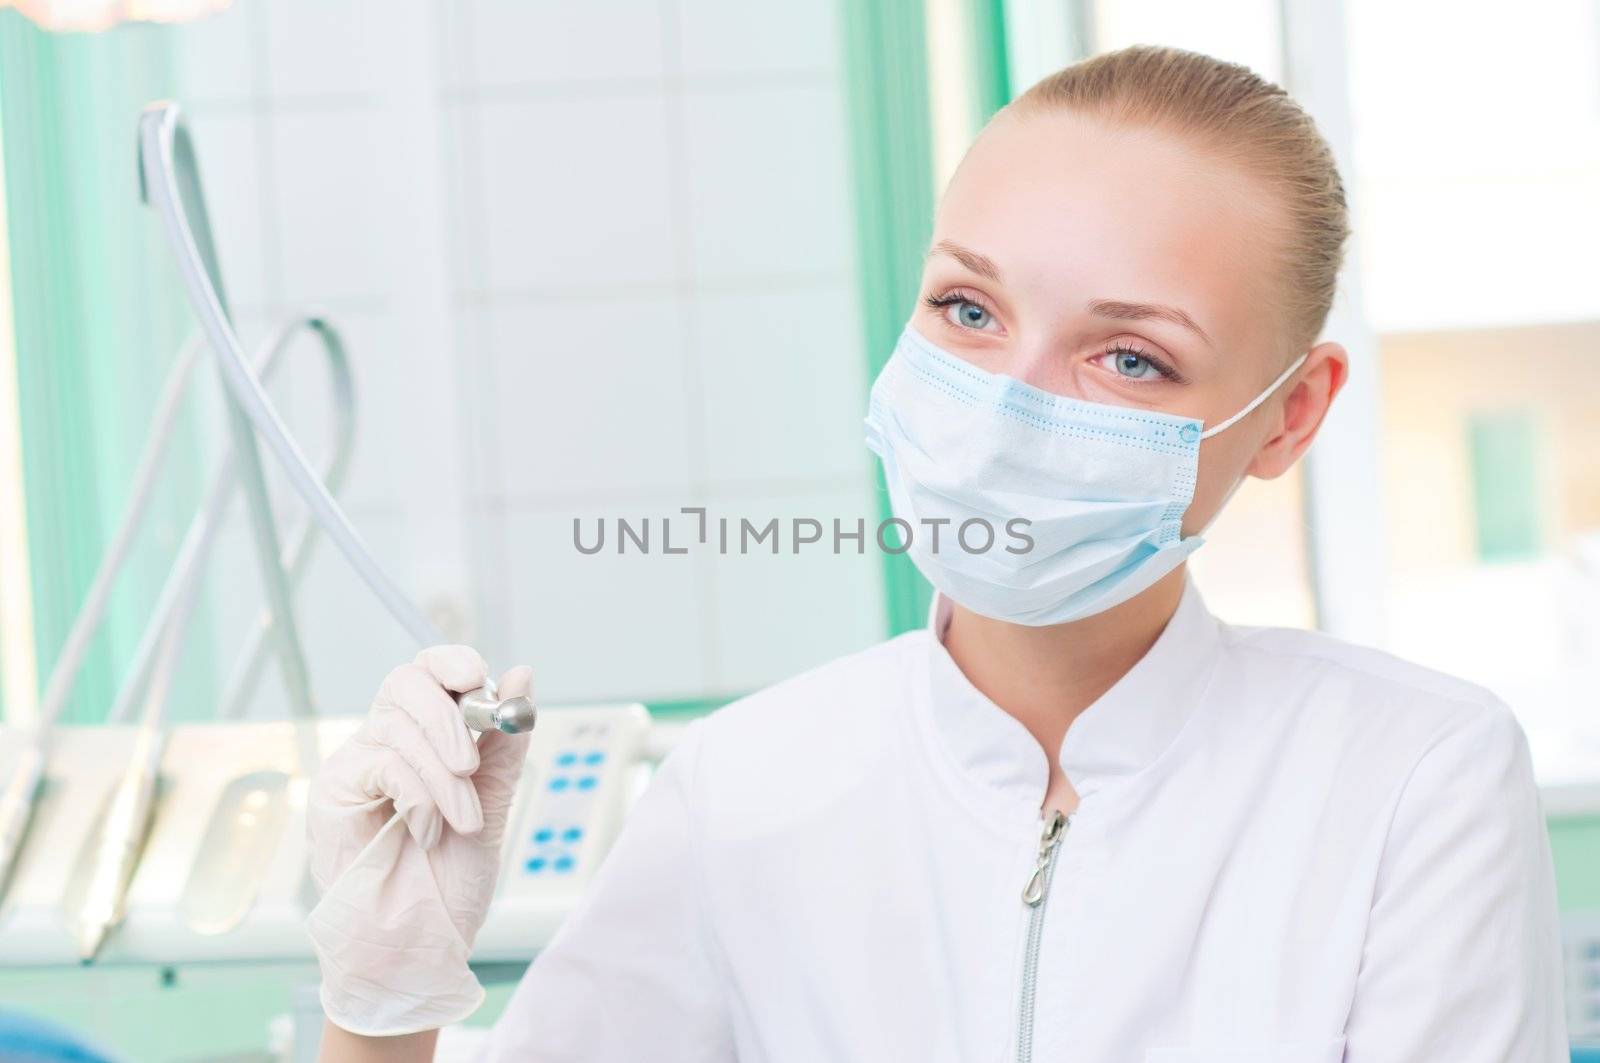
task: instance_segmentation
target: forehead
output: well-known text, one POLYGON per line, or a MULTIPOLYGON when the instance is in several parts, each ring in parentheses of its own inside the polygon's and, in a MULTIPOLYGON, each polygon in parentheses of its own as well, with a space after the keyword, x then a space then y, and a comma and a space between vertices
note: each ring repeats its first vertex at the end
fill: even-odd
POLYGON ((1229 348, 1260 349, 1272 332, 1262 300, 1270 292, 1273 215, 1270 197, 1248 176, 1200 153, 1172 134, 1156 130, 1116 128, 1066 111, 1041 114, 1005 114, 986 129, 956 172, 940 204, 934 235, 987 255, 1000 267, 1007 296, 1022 301, 1030 316, 1076 314, 1088 300, 1099 298, 1167 303, 1187 310, 1227 354, 1229 348))

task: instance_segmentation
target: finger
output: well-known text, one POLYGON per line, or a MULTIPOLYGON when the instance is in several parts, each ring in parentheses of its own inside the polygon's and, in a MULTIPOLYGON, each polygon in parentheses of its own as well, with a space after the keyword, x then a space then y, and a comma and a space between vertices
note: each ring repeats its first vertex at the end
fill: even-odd
POLYGON ((508 816, 530 744, 531 735, 526 733, 514 735, 493 731, 483 735, 482 766, 473 779, 483 812, 485 837, 492 841, 502 833, 508 816))
POLYGON ((462 835, 475 835, 482 827, 482 812, 476 789, 470 779, 450 771, 441 760, 429 737, 413 717, 394 707, 381 707, 374 715, 373 739, 381 746, 399 756, 419 778, 431 800, 452 828, 462 835))
POLYGON ((363 789, 371 798, 387 798, 393 802, 396 812, 403 817, 408 830, 423 850, 431 849, 438 841, 442 828, 441 815, 421 777, 405 760, 394 753, 373 757, 362 783, 363 789))
POLYGON ((418 653, 414 663, 429 672, 437 682, 447 690, 459 693, 474 690, 485 685, 488 677, 488 667, 482 656, 470 647, 459 645, 446 645, 426 648, 418 653))
POLYGON ((411 717, 421 729, 446 769, 458 775, 467 776, 477 769, 479 761, 477 747, 463 721, 460 708, 431 672, 416 663, 395 668, 385 680, 380 695, 380 704, 399 709, 411 717))
POLYGON ((513 734, 490 730, 482 735, 480 747, 481 768, 473 777, 481 792, 483 783, 489 779, 504 780, 512 787, 520 776, 530 743, 531 733, 513 734))
POLYGON ((524 665, 509 670, 502 675, 497 686, 497 696, 502 699, 517 697, 531 697, 532 689, 532 670, 529 666, 524 665))

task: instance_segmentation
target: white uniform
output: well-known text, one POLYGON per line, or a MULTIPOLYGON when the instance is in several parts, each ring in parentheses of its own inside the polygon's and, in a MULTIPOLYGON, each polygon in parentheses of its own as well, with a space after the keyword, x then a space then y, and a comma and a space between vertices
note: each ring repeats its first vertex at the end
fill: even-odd
MULTIPOLYGON (((1566 1060, 1559 940, 1551 862, 1525 739, 1507 708, 1480 688, 1313 633, 1228 627, 1210 616, 1192 585, 1153 650, 1069 728, 1059 762, 1082 798, 1060 847, 1046 899, 1037 964, 1034 1060, 1288 1063, 1566 1060)), ((933 625, 788 681, 695 722, 638 804, 585 900, 529 970, 490 1041, 489 1060, 677 1061, 999 1061, 1015 1058, 1029 913, 1020 896, 1036 864, 1047 763, 1034 738, 968 682, 942 646, 943 608, 933 625)))

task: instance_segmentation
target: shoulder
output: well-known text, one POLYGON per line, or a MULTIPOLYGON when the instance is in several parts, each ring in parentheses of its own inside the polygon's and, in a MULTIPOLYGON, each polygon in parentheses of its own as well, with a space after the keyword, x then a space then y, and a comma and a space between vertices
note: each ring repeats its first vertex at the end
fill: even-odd
POLYGON ((1499 697, 1484 687, 1370 647, 1354 644, 1322 633, 1295 629, 1227 626, 1225 630, 1228 651, 1240 673, 1249 678, 1291 679, 1315 702, 1318 689, 1342 696, 1352 716, 1383 715, 1390 723, 1407 722, 1438 733, 1491 720, 1514 725, 1514 717, 1499 697))
POLYGON ((733 818, 784 820, 840 800, 866 782, 885 778, 884 763, 902 743, 906 704, 914 692, 917 664, 926 660, 928 633, 919 629, 790 678, 720 708, 692 724, 693 760, 690 800, 708 824, 733 818))
POLYGON ((1280 689, 1287 694, 1275 704, 1294 707, 1285 724, 1299 735, 1310 731, 1340 746, 1348 760, 1361 764, 1363 775, 1385 764, 1398 782, 1405 782, 1424 761, 1464 756, 1496 769, 1502 781, 1532 788, 1526 738, 1518 721, 1504 701, 1484 687, 1373 648, 1356 645, 1321 633, 1279 628, 1224 627, 1231 681, 1245 687, 1280 689))

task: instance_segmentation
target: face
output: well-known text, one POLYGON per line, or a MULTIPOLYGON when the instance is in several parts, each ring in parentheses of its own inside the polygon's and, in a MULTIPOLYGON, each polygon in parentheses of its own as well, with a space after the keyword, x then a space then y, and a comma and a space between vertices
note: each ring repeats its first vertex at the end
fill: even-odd
MULTIPOLYGON (((991 124, 964 160, 941 202, 914 321, 917 330, 951 354, 1048 391, 1087 400, 1190 416, 1212 425, 1238 412, 1302 352, 1285 350, 1278 320, 1270 313, 1276 219, 1269 192, 1247 176, 1204 158, 1174 137, 1153 131, 1117 129, 1067 112, 1020 115, 1008 112, 991 124)), ((1191 535, 1210 521, 1235 483, 1244 475, 1277 476, 1307 448, 1345 374, 1345 354, 1336 344, 1321 344, 1289 382, 1243 421, 1202 443, 1198 483, 1184 525, 1191 535)))

